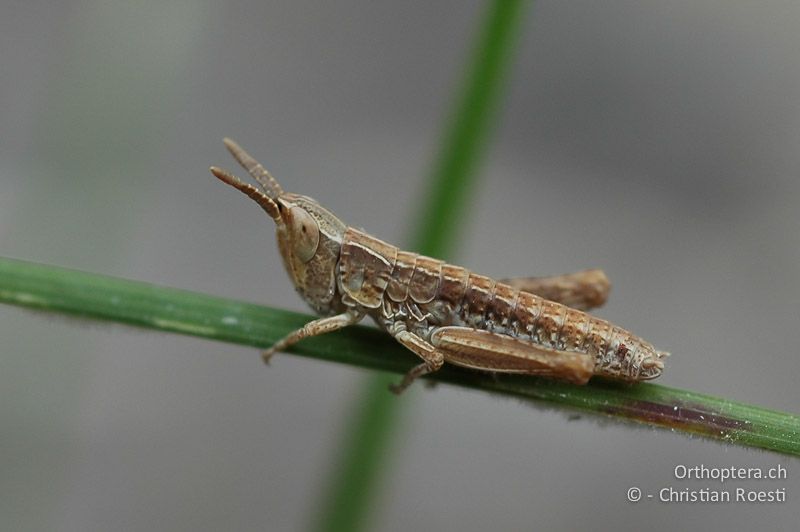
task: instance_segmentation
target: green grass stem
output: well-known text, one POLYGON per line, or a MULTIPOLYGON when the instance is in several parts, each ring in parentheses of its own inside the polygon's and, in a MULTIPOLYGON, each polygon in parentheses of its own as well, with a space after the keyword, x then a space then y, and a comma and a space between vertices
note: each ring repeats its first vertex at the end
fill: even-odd
MULTIPOLYGON (((265 347, 312 319, 310 316, 192 292, 0 257, 0 302, 43 311, 119 323, 250 346, 265 347)), ((492 376, 446 366, 429 379, 479 390, 498 396, 514 396, 538 405, 547 404, 557 407, 694 434, 743 446, 765 449, 789 455, 800 456, 800 416, 692 392, 648 383, 629 386, 593 381, 585 387, 523 376, 492 376)), ((364 326, 358 326, 329 335, 307 339, 293 347, 290 351, 303 356, 357 366, 394 374, 402 374, 417 362, 416 358, 380 330, 364 326)), ((407 398, 396 398, 383 388, 380 393, 387 401, 402 402, 407 398)))

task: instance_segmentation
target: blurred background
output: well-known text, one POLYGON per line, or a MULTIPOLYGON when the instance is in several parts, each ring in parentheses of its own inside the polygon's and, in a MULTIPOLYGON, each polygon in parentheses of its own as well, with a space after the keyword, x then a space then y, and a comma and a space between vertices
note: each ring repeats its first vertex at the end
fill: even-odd
MULTIPOLYGON (((347 221, 389 241, 404 244, 484 9, 484 2, 136 2, 28 0, 0 4, 0 255, 111 275, 305 311, 278 259, 271 223, 255 205, 215 180, 206 169, 212 164, 235 168, 220 139, 231 135, 263 162, 288 190, 313 196, 347 221)), ((694 2, 536 2, 529 7, 491 144, 456 262, 493 277, 553 274, 600 266, 615 283, 609 303, 598 313, 674 353, 660 383, 786 411, 798 411, 800 261, 800 4, 703 0, 694 2)), ((311 525, 366 371, 281 355, 265 370, 255 349, 49 316, 4 306, 0 310, 0 512, 5 530, 302 530, 311 525)), ((373 530, 674 529, 794 528, 800 487, 799 461, 662 431, 623 426, 452 388, 417 386, 401 398, 404 408, 371 522, 373 530), (674 466, 767 467, 785 465, 789 479, 735 484, 760 489, 787 488, 786 504, 630 504, 625 497, 631 485, 656 493, 661 487, 718 489, 716 482, 675 480, 674 466)))

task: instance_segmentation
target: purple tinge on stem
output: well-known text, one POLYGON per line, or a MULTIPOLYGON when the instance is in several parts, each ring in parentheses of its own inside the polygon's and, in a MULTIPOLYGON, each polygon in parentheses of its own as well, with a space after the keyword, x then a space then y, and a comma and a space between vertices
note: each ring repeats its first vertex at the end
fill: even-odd
POLYGON ((749 423, 713 412, 709 412, 705 406, 688 403, 670 405, 638 400, 631 400, 617 406, 612 406, 604 409, 607 413, 619 415, 632 419, 668 427, 702 434, 719 438, 736 431, 750 431, 749 423))

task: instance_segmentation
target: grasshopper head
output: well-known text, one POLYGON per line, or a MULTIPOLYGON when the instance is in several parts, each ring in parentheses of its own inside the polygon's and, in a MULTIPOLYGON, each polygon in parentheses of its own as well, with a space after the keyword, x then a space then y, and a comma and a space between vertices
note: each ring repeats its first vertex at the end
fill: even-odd
POLYGON ((301 296, 317 313, 328 314, 337 311, 334 300, 336 291, 335 272, 342 240, 346 227, 343 222, 313 199, 305 196, 284 192, 275 179, 256 161, 232 140, 225 139, 225 145, 234 157, 260 185, 260 189, 241 181, 230 173, 212 166, 211 171, 217 178, 241 191, 257 202, 276 224, 278 246, 286 269, 301 296))

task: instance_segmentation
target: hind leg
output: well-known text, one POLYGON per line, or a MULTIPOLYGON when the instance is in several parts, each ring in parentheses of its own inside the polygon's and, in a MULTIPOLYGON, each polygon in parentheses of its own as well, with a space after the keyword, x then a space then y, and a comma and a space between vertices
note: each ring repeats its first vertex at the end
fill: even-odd
POLYGON ((569 274, 547 277, 522 277, 503 279, 499 281, 515 288, 579 310, 587 310, 601 306, 606 302, 610 288, 610 283, 604 272, 598 269, 591 269, 569 274))

